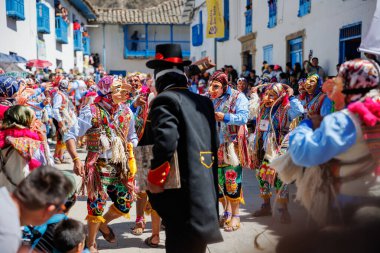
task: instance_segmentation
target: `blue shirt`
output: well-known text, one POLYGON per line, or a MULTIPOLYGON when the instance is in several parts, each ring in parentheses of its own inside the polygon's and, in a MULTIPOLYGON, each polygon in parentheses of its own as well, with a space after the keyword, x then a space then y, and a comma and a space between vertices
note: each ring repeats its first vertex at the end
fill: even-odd
POLYGON ((306 167, 310 167, 322 164, 330 160, 336 156, 346 151, 356 143, 356 131, 354 123, 349 116, 342 112, 336 112, 324 117, 319 128, 314 130, 312 128, 311 120, 305 120, 301 122, 299 126, 290 133, 289 146, 288 152, 296 165, 306 167))
MULTIPOLYGON (((231 114, 232 113, 225 113, 224 116, 223 122, 219 122, 222 124, 231 125, 243 125, 247 123, 249 114, 249 102, 245 95, 242 93, 240 93, 237 98, 235 108, 235 113, 231 114)), ((215 112, 222 112, 224 105, 227 100, 232 93, 232 90, 229 86, 226 92, 226 93, 219 98, 214 99, 213 102, 214 106, 218 101, 223 100, 223 102, 217 107, 219 108, 215 108, 215 112)), ((219 133, 219 137, 220 143, 224 143, 224 134, 221 130, 219 133)))

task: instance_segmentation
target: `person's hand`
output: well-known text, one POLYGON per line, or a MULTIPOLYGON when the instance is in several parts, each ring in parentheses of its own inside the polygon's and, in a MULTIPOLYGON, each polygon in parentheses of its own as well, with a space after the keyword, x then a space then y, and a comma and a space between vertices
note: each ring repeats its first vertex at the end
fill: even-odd
POLYGON ((44 84, 45 89, 46 91, 50 91, 52 88, 52 83, 50 82, 48 82, 44 84))
POLYGON ((257 85, 256 87, 252 87, 251 89, 251 93, 257 93, 259 87, 257 85))
POLYGON ((148 180, 148 191, 150 191, 150 192, 155 194, 160 193, 162 193, 164 190, 164 188, 160 186, 155 185, 151 183, 148 180))
POLYGON ((140 106, 142 106, 146 104, 146 101, 144 96, 140 95, 138 99, 134 102, 134 107, 136 108, 140 106))
POLYGON ((86 175, 85 174, 84 166, 81 160, 80 159, 76 159, 74 162, 73 170, 75 174, 82 177, 86 175))
POLYGON ((289 97, 294 95, 294 91, 293 88, 289 87, 288 86, 287 93, 289 97))
POLYGON ((63 124, 61 120, 59 123, 58 121, 58 126, 61 130, 63 128, 63 124))
POLYGON ((215 117, 216 121, 223 121, 224 117, 224 113, 220 112, 215 112, 215 117))

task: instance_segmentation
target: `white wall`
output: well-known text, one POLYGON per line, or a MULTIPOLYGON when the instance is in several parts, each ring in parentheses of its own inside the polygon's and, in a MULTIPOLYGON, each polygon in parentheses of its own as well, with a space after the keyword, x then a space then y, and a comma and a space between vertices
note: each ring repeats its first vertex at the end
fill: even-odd
POLYGON ((366 34, 373 16, 376 4, 376 0, 369 0, 365 1, 361 0, 334 1, 328 0, 312 0, 311 7, 311 13, 302 17, 298 17, 299 2, 295 1, 291 4, 282 0, 278 0, 277 21, 277 26, 271 29, 267 29, 268 15, 268 6, 266 1, 253 1, 253 31, 257 33, 256 69, 259 69, 263 60, 263 47, 269 44, 273 44, 273 62, 285 66, 287 59, 286 51, 287 44, 285 37, 288 35, 305 29, 304 46, 303 57, 305 61, 308 56, 309 50, 313 49, 313 55, 319 58, 320 65, 331 75, 336 75, 335 66, 339 60, 339 29, 343 26, 362 21, 362 37, 366 34), (263 9, 267 11, 258 11, 263 9))
MULTIPOLYGON (((130 72, 137 71, 143 72, 152 73, 152 70, 149 70, 145 65, 147 59, 124 59, 124 36, 123 27, 120 25, 105 25, 105 58, 106 60, 104 65, 106 71, 115 70, 121 70, 130 72)), ((98 27, 89 29, 89 33, 91 37, 91 47, 92 53, 98 53, 100 57, 100 62, 103 66, 104 59, 103 50, 103 26, 101 23, 98 27)))
POLYGON ((230 29, 229 40, 222 42, 217 42, 217 67, 220 68, 226 65, 231 65, 239 72, 241 69, 241 59, 240 55, 241 51, 241 42, 237 39, 243 35, 244 35, 245 27, 244 11, 243 8, 245 9, 245 0, 243 5, 240 0, 230 0, 230 4, 229 9, 230 16, 229 20, 230 24, 230 29))
POLYGON ((9 54, 9 52, 14 52, 23 57, 27 59, 37 59, 36 35, 37 37, 36 11, 36 0, 30 0, 24 1, 24 11, 25 21, 16 21, 6 15, 6 0, 0 0, 0 33, 1 37, 0 42, 0 52, 2 53, 9 54))
MULTIPOLYGON (((263 59, 263 47, 267 45, 273 44, 273 62, 284 67, 287 61, 287 45, 286 36, 305 29, 303 58, 307 57, 310 49, 312 49, 315 56, 319 58, 320 65, 331 75, 335 75, 335 66, 338 62, 339 58, 339 29, 343 26, 358 22, 362 22, 362 37, 366 34, 373 16, 376 5, 376 0, 312 0, 311 7, 311 13, 298 18, 299 0, 277 0, 277 26, 271 29, 267 28, 269 16, 269 10, 267 1, 259 1, 253 1, 252 14, 253 18, 252 25, 252 31, 257 33, 256 40, 255 69, 260 70, 263 59)), ((241 70, 241 44, 237 39, 245 34, 245 18, 244 14, 245 10, 246 0, 230 0, 230 40, 218 44, 217 64, 219 68, 226 64, 234 66, 237 70, 241 70)), ((197 60, 201 58, 201 51, 207 51, 208 56, 214 59, 214 39, 205 39, 207 19, 207 10, 203 0, 197 0, 195 3, 195 11, 191 26, 199 23, 199 10, 203 10, 203 24, 204 38, 203 45, 196 47, 191 46, 191 58, 197 60)))
MULTIPOLYGON (((24 7, 25 21, 16 21, 6 16, 6 9, 5 0, 0 0, 0 32, 2 39, 0 39, 0 52, 8 54, 10 52, 15 52, 28 60, 37 59, 37 23, 36 0, 24 0, 25 8, 24 7)), ((66 1, 61 1, 62 5, 68 9, 69 13, 70 24, 68 30, 68 44, 60 44, 56 42, 55 27, 55 21, 54 0, 42 0, 49 7, 50 21, 50 34, 45 34, 41 36, 45 44, 46 54, 45 60, 49 61, 54 65, 50 68, 55 68, 57 59, 62 61, 62 67, 67 72, 75 66, 75 55, 73 41, 73 25, 72 14, 74 13, 77 19, 81 22, 87 24, 86 19, 72 6, 66 1)), ((80 70, 82 71, 84 65, 80 63, 80 70)), ((83 62, 83 59, 76 59, 79 63, 83 62)), ((83 54, 78 54, 78 57, 83 57, 83 54)))
MULTIPOLYGON (((191 42, 190 48, 191 54, 190 58, 193 62, 194 61, 198 60, 206 56, 201 54, 205 54, 210 57, 210 58, 214 63, 215 61, 215 44, 214 39, 207 39, 206 37, 207 21, 207 10, 205 2, 205 0, 196 0, 195 3, 195 7, 196 11, 194 13, 192 22, 190 26, 190 32, 192 32, 192 26, 195 25, 199 24, 199 16, 199 12, 202 11, 203 36, 203 44, 200 46, 194 47, 191 42)), ((192 34, 191 33, 190 38, 192 38, 192 34)))
MULTIPOLYGON (((90 28, 89 31, 91 38, 91 47, 92 53, 98 53, 100 57, 100 62, 103 66, 104 61, 103 44, 104 43, 103 36, 103 26, 105 30, 105 66, 106 71, 115 70, 120 70, 130 72, 139 71, 141 72, 152 73, 153 71, 145 66, 148 59, 131 58, 126 60, 124 57, 124 31, 122 25, 103 24, 99 24, 98 27, 90 28)), ((154 40, 154 34, 156 34, 156 40, 168 40, 170 32, 170 27, 156 26, 148 27, 148 32, 149 40, 154 40)), ((179 26, 174 28, 175 33, 174 36, 174 40, 189 40, 188 28, 179 26)), ((135 30, 139 31, 140 40, 144 40, 140 37, 145 33, 145 28, 142 24, 128 27, 128 40, 135 30)), ((153 44, 148 48, 151 50, 155 50, 155 46, 153 44)), ((143 50, 143 48, 138 48, 138 50, 143 50)))

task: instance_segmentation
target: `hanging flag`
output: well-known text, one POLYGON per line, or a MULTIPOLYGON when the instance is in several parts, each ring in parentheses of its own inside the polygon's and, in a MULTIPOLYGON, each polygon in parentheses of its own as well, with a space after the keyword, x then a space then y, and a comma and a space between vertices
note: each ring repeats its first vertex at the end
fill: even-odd
POLYGON ((380 55, 380 1, 377 1, 377 4, 375 12, 369 29, 366 36, 363 39, 359 48, 359 51, 366 53, 374 54, 376 55, 380 55))
POLYGON ((222 13, 222 4, 221 0, 206 0, 207 10, 207 18, 208 16, 207 25, 206 38, 222 38, 224 37, 225 29, 224 19, 222 13))

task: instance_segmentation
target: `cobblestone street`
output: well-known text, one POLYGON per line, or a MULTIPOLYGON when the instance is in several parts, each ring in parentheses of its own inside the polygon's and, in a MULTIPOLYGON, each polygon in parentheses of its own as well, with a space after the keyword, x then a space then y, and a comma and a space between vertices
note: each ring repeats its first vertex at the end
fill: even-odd
MULTIPOLYGON (((260 207, 261 203, 258 197, 258 188, 256 179, 253 171, 245 170, 243 180, 243 186, 246 205, 241 205, 241 229, 234 232, 222 232, 224 240, 224 242, 216 244, 209 245, 209 252, 216 253, 275 252, 275 248, 281 236, 301 229, 306 227, 307 214, 303 208, 294 203, 290 204, 290 212, 293 218, 292 224, 288 225, 280 224, 278 220, 278 213, 274 218, 270 217, 256 218, 252 216, 253 211, 260 207), (254 239, 257 234, 265 230, 268 229, 259 237, 258 242, 263 250, 254 249, 254 239)), ((110 226, 114 231, 117 237, 117 243, 113 244, 107 243, 99 233, 97 241, 101 253, 110 253, 123 252, 136 253, 140 252, 153 253, 165 252, 164 246, 165 240, 165 233, 161 230, 160 237, 161 242, 159 248, 150 248, 144 244, 144 240, 151 235, 150 224, 150 217, 147 217, 147 228, 142 236, 133 236, 130 232, 136 218, 135 205, 131 210, 131 219, 127 220, 120 218, 112 222, 110 226)), ((68 216, 79 220, 85 222, 86 210, 86 198, 80 197, 68 216)), ((57 166, 61 169, 72 172, 72 164, 65 164, 57 166)), ((80 155, 83 161, 85 157, 84 150, 80 155)), ((291 196, 295 191, 292 185, 290 192, 291 196)), ((78 187, 80 183, 80 178, 76 177, 78 187)))

